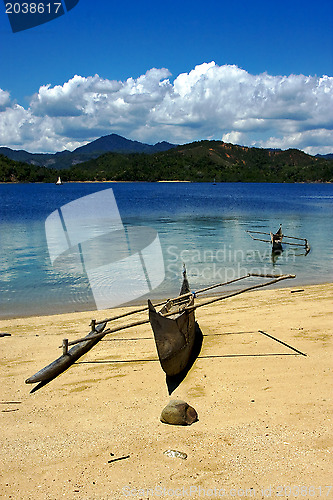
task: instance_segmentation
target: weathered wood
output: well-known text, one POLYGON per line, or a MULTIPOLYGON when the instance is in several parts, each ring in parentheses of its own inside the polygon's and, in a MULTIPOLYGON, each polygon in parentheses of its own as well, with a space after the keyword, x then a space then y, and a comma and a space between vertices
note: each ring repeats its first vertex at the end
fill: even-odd
MULTIPOLYGON (((116 316, 110 317, 100 321, 96 321, 95 325, 103 324, 101 323, 106 323, 119 319, 148 310, 148 306, 144 306, 132 311, 130 311, 120 314, 116 316)), ((160 305, 162 305, 167 301, 165 300, 161 302, 157 304, 156 305, 157 308, 160 305)))
POLYGON ((248 276, 251 277, 258 277, 275 279, 276 278, 281 278, 285 279, 294 278, 296 277, 296 275, 292 275, 290 274, 284 275, 269 273, 249 273, 248 276))
POLYGON ((304 238, 295 237, 284 235, 282 236, 285 238, 294 239, 304 241, 306 242, 307 240, 304 238))
POLYGON ((67 354, 68 352, 68 339, 63 339, 62 344, 63 351, 63 355, 67 354))
POLYGON ((266 240, 259 238, 257 238, 253 237, 250 233, 251 238, 256 241, 260 241, 264 242, 271 243, 271 240, 266 240))
MULTIPOLYGON (((66 370, 83 355, 87 352, 105 336, 118 331, 150 322, 150 319, 133 322, 131 324, 119 326, 115 328, 105 330, 106 322, 96 325, 95 319, 91 322, 92 329, 86 337, 70 342, 65 338, 63 342, 63 355, 26 380, 26 384, 39 383, 31 392, 33 392, 48 383, 66 370), (69 351, 67 346, 74 346, 69 351)), ((255 285, 246 288, 221 297, 214 298, 197 305, 193 304, 194 295, 190 292, 178 297, 174 299, 177 305, 181 301, 189 300, 191 305, 183 308, 179 312, 177 319, 182 318, 179 324, 176 322, 180 332, 186 336, 186 332, 192 331, 191 325, 195 323, 194 318, 194 312, 197 308, 238 295, 245 292, 273 284, 282 280, 295 277, 295 275, 252 274, 230 281, 233 282, 252 276, 268 278, 273 278, 268 282, 255 285), (184 318, 184 325, 181 324, 184 318)), ((169 313, 166 307, 163 316, 163 320, 171 316, 175 316, 175 310, 171 308, 169 313)), ((204 291, 223 284, 218 284, 201 290, 204 291)), ((174 305, 171 299, 170 304, 174 305)), ((192 349, 190 345, 189 352, 192 349)))
MULTIPOLYGON (((120 314, 116 316, 110 317, 103 320, 97 321, 94 323, 97 325, 110 322, 116 320, 135 314, 146 311, 148 310, 148 306, 144 306, 137 309, 120 314)), ((241 277, 231 280, 212 285, 196 291, 194 292, 196 296, 197 295, 206 291, 222 286, 228 285, 248 277, 247 275, 241 277)), ((192 294, 192 292, 188 292, 188 293, 180 295, 171 299, 164 300, 154 305, 154 307, 158 307, 165 304, 168 300, 172 300, 174 301, 180 299, 186 298, 192 294)))
POLYGON ((246 232, 250 233, 261 234, 270 235, 270 233, 266 232, 258 231, 250 230, 246 230, 246 232))
POLYGON ((249 277, 249 274, 242 276, 228 281, 219 283, 199 290, 197 291, 195 291, 195 295, 197 295, 201 293, 203 293, 214 288, 231 284, 239 281, 248 277, 249 277))
MULTIPOLYGON (((278 282, 287 279, 297 277, 294 275, 281 275, 270 281, 266 283, 263 283, 251 286, 241 290, 236 291, 228 295, 221 297, 214 298, 197 305, 194 306, 188 309, 196 309, 228 298, 233 297, 246 292, 252 290, 264 287, 278 282)), ((256 276, 267 277, 270 275, 259 275, 254 274, 248 276, 256 276)))
POLYGON ((59 375, 70 367, 78 359, 92 348, 105 334, 103 331, 105 327, 105 324, 99 326, 100 333, 97 339, 94 331, 91 331, 80 345, 74 347, 67 352, 32 376, 28 378, 25 382, 29 384, 40 382, 44 385, 59 375))
POLYGON ((188 366, 194 345, 196 335, 194 310, 187 307, 194 304, 194 294, 191 293, 184 265, 183 277, 183 281, 180 293, 186 296, 181 300, 168 300, 159 313, 148 299, 149 315, 149 319, 153 332, 157 351, 160 363, 162 368, 168 377, 173 377, 183 372, 188 366))
POLYGON ((298 243, 289 242, 283 241, 283 244, 286 245, 299 246, 297 247, 304 246, 306 247, 308 245, 307 242, 302 244, 298 243))
MULTIPOLYGON (((105 336, 106 335, 110 334, 129 328, 149 323, 149 319, 145 319, 147 320, 143 320, 124 325, 119 326, 112 329, 109 328, 101 333, 95 333, 90 336, 91 341, 92 340, 99 340, 105 336)), ((69 347, 70 346, 81 343, 86 341, 86 337, 84 337, 79 339, 68 342, 69 347)))
MULTIPOLYGON (((274 280, 267 283, 252 286, 248 288, 238 291, 226 296, 215 298, 201 304, 195 306, 191 306, 189 309, 200 307, 221 300, 237 295, 256 288, 264 287, 279 281, 283 279, 295 278, 295 275, 276 275, 270 274, 250 273, 243 277, 232 280, 229 282, 237 281, 246 277, 252 277, 275 278, 274 280)), ((149 319, 146 319, 128 324, 119 326, 112 329, 107 329, 101 334, 91 335, 90 339, 100 339, 107 335, 129 328, 138 326, 149 323, 149 319)), ((86 337, 71 341, 67 345, 71 346, 85 341, 86 337)), ((172 312, 163 316, 168 317, 173 315, 175 313, 172 312)), ((186 294, 179 297, 185 297, 192 294, 186 294)))
MULTIPOLYGON (((163 311, 157 312, 149 300, 149 319, 154 335, 155 342, 161 366, 165 373, 171 377, 179 374, 185 369, 189 361, 194 344, 195 338, 195 324, 194 309, 186 307, 179 311, 172 309, 172 303, 170 306, 170 312, 167 308, 163 311)), ((187 300, 190 305, 194 303, 193 295, 187 300)))
MULTIPOLYGON (((297 247, 303 246, 307 247, 308 245, 307 243, 301 244, 289 242, 283 241, 283 244, 286 245, 299 246, 297 247)), ((271 240, 266 240, 258 238, 254 238, 254 237, 250 235, 254 241, 260 241, 272 244, 271 240)))
MULTIPOLYGON (((308 242, 306 238, 302 238, 289 236, 283 234, 283 244, 287 244, 297 246, 302 246, 309 247, 308 242), (285 238, 298 240, 304 242, 303 245, 295 243, 285 241, 285 238)), ((263 232, 259 231, 246 230, 249 234, 253 240, 271 243, 271 240, 266 240, 258 238, 253 237, 251 233, 256 234, 258 234, 271 235, 272 233, 263 232)))

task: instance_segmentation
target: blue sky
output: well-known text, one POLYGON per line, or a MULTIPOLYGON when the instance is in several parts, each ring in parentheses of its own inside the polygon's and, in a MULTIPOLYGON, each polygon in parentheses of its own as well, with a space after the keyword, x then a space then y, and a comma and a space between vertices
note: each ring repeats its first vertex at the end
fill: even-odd
POLYGON ((226 2, 216 1, 122 2, 80 0, 76 7, 61 17, 43 25, 13 34, 4 7, 0 4, 0 145, 31 151, 53 151, 75 148, 102 135, 117 133, 129 138, 151 143, 163 140, 180 143, 201 139, 221 139, 231 142, 262 147, 296 147, 313 154, 333 151, 333 8, 331 0, 305 1, 294 0, 271 2, 258 0, 226 2))

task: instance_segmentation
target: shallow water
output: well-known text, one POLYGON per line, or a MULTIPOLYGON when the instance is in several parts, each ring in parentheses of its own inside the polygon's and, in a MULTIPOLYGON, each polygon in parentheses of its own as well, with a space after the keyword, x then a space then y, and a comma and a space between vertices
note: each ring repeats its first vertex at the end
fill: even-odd
MULTIPOLYGON (((191 287, 195 290, 251 272, 290 273, 298 275, 295 280, 282 282, 283 285, 305 285, 332 281, 333 216, 333 187, 329 184, 300 184, 192 183, 71 183, 61 186, 50 184, 0 184, 0 317, 97 309, 87 274, 69 265, 52 267, 45 231, 45 220, 53 212, 69 202, 99 191, 112 189, 124 228, 132 226, 147 227, 157 232, 162 249, 165 274, 163 282, 139 298, 137 294, 133 298, 143 303, 147 297, 153 298, 177 295, 180 287, 182 266, 185 262, 191 287), (276 231, 281 223, 286 235, 308 239, 312 251, 306 256, 303 248, 285 247, 283 254, 273 262, 269 244, 253 240, 245 230, 276 231)), ((141 279, 134 274, 128 277, 128 288, 135 287, 141 279)))

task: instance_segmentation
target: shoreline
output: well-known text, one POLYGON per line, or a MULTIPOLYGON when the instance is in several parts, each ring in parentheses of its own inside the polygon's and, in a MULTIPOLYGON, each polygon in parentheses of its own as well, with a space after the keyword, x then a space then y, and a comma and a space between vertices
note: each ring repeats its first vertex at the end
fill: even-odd
MULTIPOLYGON (((70 181, 65 181, 60 185, 70 184, 89 183, 94 184, 117 183, 121 184, 126 183, 136 183, 134 184, 147 183, 151 184, 154 183, 181 183, 214 184, 213 181, 171 180, 154 180, 150 181, 146 180, 145 181, 135 180, 92 180, 86 181, 74 180, 76 181, 68 180, 70 181)), ((333 184, 333 181, 318 181, 283 181, 279 182, 267 181, 215 181, 215 184, 333 184)), ((0 185, 3 184, 7 185, 30 184, 47 184, 56 185, 56 182, 49 182, 9 181, 11 182, 4 181, 0 181, 0 185)))
MULTIPOLYGON (((45 312, 41 312, 30 314, 29 313, 16 315, 11 314, 7 315, 0 315, 0 322, 13 319, 21 319, 35 317, 55 316, 65 314, 75 314, 88 313, 94 316, 99 315, 99 309, 93 309, 71 310, 66 309, 66 305, 59 306, 59 311, 55 312, 44 309, 45 312)), ((330 285, 332 281, 317 282, 305 282, 307 283, 299 282, 295 283, 293 279, 275 284, 270 287, 268 285, 267 289, 300 288, 312 286, 330 285)), ((118 310, 119 309, 124 309, 138 307, 146 305, 149 297, 142 299, 138 299, 113 308, 108 309, 109 312, 118 310)), ((217 291, 211 291, 201 296, 206 298, 222 296, 221 292, 217 291)), ((171 297, 158 296, 153 299, 153 303, 157 301, 166 301, 171 297)), ((239 289, 235 287, 230 287, 227 291, 231 293, 239 289)))
POLYGON ((88 332, 90 312, 0 320, 0 331, 11 333, 10 337, 1 338, 2 352, 0 379, 2 390, 0 405, 2 423, 0 466, 5 473, 0 478, 1 497, 42 500, 65 497, 71 500, 119 500, 124 498, 153 499, 161 491, 160 498, 171 498, 165 491, 178 491, 178 498, 187 498, 192 487, 192 498, 200 498, 198 491, 249 491, 247 497, 268 498, 261 491, 282 492, 282 498, 289 498, 287 487, 303 486, 304 498, 333 498, 333 489, 327 489, 331 483, 331 455, 333 448, 331 429, 333 329, 332 314, 333 283, 322 285, 312 285, 295 294, 297 287, 263 289, 215 303, 196 312, 196 319, 204 337, 200 355, 182 383, 169 395, 164 374, 159 364, 150 324, 142 325, 113 335, 99 343, 67 371, 34 394, 29 393, 33 385, 23 383, 27 378, 60 355, 61 338, 78 338, 88 332), (160 422, 160 414, 170 399, 183 399, 197 410, 199 420, 189 427, 167 425, 160 422), (168 448, 188 454, 185 460, 167 457, 164 453, 168 448), (306 354, 302 356, 259 332, 265 332, 306 354))

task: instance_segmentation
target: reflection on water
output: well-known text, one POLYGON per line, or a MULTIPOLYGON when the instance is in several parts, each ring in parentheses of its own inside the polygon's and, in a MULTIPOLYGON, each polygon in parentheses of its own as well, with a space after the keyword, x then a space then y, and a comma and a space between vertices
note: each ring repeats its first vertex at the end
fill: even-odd
MULTIPOLYGON (((166 274, 164 282, 150 294, 150 298, 162 298, 177 295, 181 281, 182 264, 186 264, 188 277, 193 290, 252 272, 293 273, 298 277, 289 284, 294 285, 332 281, 333 230, 332 226, 333 188, 328 184, 245 184, 137 183, 111 184, 124 226, 149 226, 158 232, 162 248, 166 274), (312 251, 307 255, 299 248, 285 247, 281 255, 272 258, 271 244, 252 240, 246 230, 252 229, 265 232, 276 231, 281 223, 285 234, 308 239, 312 251)), ((95 307, 88 279, 73 266, 52 266, 48 254, 44 224, 48 215, 64 204, 91 193, 110 188, 110 184, 73 184, 58 187, 50 184, 0 185, 0 316, 7 316, 91 309, 95 307)), ((111 251, 110 244, 103 242, 95 256, 111 251)), ((112 252, 117 254, 117 249, 113 245, 112 252)), ((289 282, 283 282, 282 286, 287 286, 289 282)), ((144 302, 146 297, 139 299, 144 302)))

